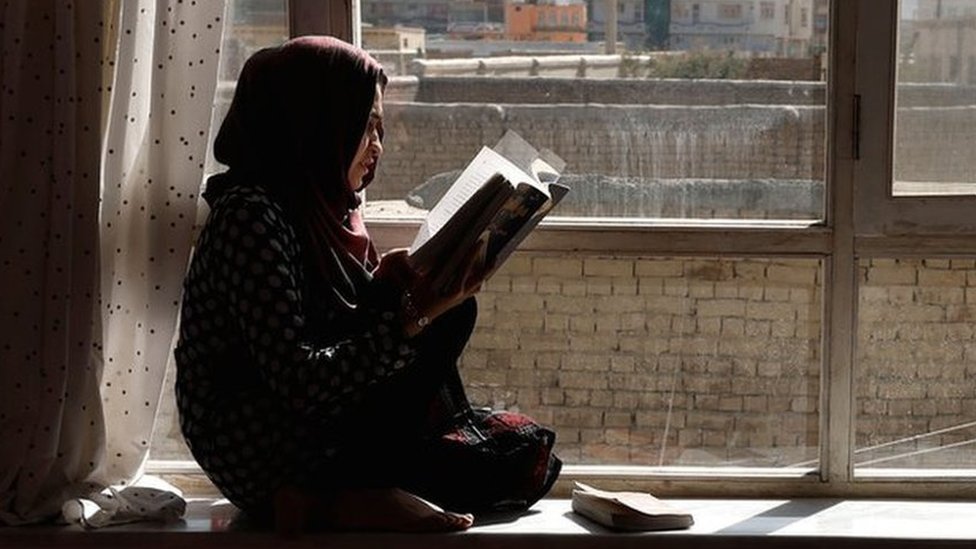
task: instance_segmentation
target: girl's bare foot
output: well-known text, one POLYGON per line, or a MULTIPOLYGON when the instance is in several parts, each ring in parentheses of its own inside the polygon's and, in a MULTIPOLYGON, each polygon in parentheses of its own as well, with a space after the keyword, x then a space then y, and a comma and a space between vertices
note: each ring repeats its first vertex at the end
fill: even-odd
POLYGON ((275 532, 285 537, 295 537, 304 531, 310 516, 316 504, 315 499, 293 486, 284 486, 275 491, 273 498, 275 532))
POLYGON ((328 527, 345 530, 360 530, 418 532, 447 532, 465 530, 473 524, 472 514, 462 514, 446 511, 420 497, 398 488, 348 490, 333 494, 323 504, 320 514, 328 527))

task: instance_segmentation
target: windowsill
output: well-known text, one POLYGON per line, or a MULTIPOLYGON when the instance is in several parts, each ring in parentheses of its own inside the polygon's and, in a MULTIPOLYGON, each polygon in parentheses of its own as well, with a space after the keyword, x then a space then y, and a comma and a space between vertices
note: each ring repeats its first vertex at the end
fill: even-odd
POLYGON ((976 502, 960 502, 818 499, 702 499, 668 500, 694 514, 695 524, 690 530, 631 534, 614 533, 571 513, 569 501, 563 499, 543 500, 521 517, 485 517, 467 532, 456 534, 422 535, 361 533, 357 534, 310 534, 287 542, 235 520, 236 510, 224 500, 201 499, 191 500, 184 520, 170 525, 136 523, 86 532, 75 526, 59 527, 9 528, 0 531, 0 545, 7 547, 112 547, 138 545, 143 549, 179 546, 205 547, 278 546, 301 547, 477 547, 481 548, 598 547, 604 549, 638 547, 768 547, 822 547, 828 544, 834 549, 849 547, 971 547, 976 535, 971 518, 976 515, 976 502))

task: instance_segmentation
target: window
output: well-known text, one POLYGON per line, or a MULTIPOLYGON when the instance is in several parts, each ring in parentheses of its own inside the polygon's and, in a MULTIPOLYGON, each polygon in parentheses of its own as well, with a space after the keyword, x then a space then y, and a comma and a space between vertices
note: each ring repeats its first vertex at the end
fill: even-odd
MULTIPOLYGON (((610 238, 584 253, 567 253, 554 232, 541 231, 539 245, 517 255, 485 287, 481 296, 482 319, 462 361, 462 374, 475 404, 521 410, 555 427, 560 454, 567 464, 706 467, 726 471, 739 466, 776 469, 796 476, 819 470, 821 442, 820 409, 825 262, 822 250, 809 256, 775 253, 737 255, 712 242, 699 253, 649 253, 638 243, 634 254, 624 254, 610 238)), ((826 103, 821 80, 798 82, 792 74, 765 67, 762 79, 747 82, 748 53, 738 35, 726 31, 699 37, 723 51, 641 60, 638 75, 627 80, 595 70, 581 75, 578 64, 565 65, 526 54, 520 70, 515 55, 496 65, 491 54, 507 47, 494 41, 464 43, 473 53, 458 54, 451 40, 427 33, 426 48, 438 61, 416 60, 423 68, 422 84, 408 102, 387 104, 387 148, 367 201, 367 219, 377 243, 409 244, 412 224, 480 147, 512 129, 538 147, 550 148, 570 163, 562 178, 574 189, 555 213, 560 223, 589 228, 665 223, 726 223, 799 229, 823 222, 824 208, 826 103), (481 74, 505 73, 506 79, 486 79, 462 67, 475 65, 468 57, 480 58, 481 74), (738 90, 736 100, 728 100, 728 85, 738 90), (670 78, 667 93, 655 81, 670 78)), ((721 15, 738 21, 744 16, 742 2, 723 2, 721 15)), ((703 3, 693 3, 692 20, 701 17, 703 3)), ((635 243, 649 237, 630 234, 635 243)), ((685 38, 672 32, 676 45, 685 38)))
MULTIPOLYGON (((477 149, 509 128, 571 161, 565 174, 577 201, 540 229, 484 289, 478 328, 463 358, 462 373, 475 403, 521 410, 554 427, 569 476, 604 475, 603 465, 635 466, 632 481, 705 491, 720 477, 726 494, 950 494, 971 486, 976 402, 971 392, 976 244, 968 145, 973 139, 964 86, 945 81, 941 58, 975 56, 964 33, 962 52, 944 51, 943 41, 913 20, 917 41, 898 43, 897 1, 833 2, 825 19, 844 22, 824 57, 851 61, 832 65, 832 82, 769 79, 762 64, 742 65, 750 37, 740 40, 734 57, 681 52, 641 59, 645 73, 627 80, 555 64, 526 64, 524 81, 504 66, 512 80, 466 78, 457 71, 471 60, 426 65, 421 87, 393 72, 387 107, 389 146, 366 204, 371 233, 382 248, 409 245, 425 203, 477 149), (671 94, 652 91, 647 79, 667 77, 671 94), (602 97, 591 76, 616 89, 602 97), (714 91, 725 86, 737 90, 735 102, 714 91), (586 104, 566 100, 574 94, 596 99, 586 104)), ((432 31, 424 39, 432 58, 473 55, 491 72, 495 44, 473 40, 463 55, 432 31)), ((674 2, 671 39, 675 43, 732 39, 689 27, 687 5, 674 2)), ((693 5, 691 19, 700 20, 700 4, 693 5)), ((946 44, 959 44, 951 29, 946 44)))
POLYGON ((805 29, 808 25, 808 12, 807 8, 801 8, 800 13, 800 26, 805 29))
POLYGON ((775 6, 774 2, 769 2, 765 1, 760 3, 760 15, 761 19, 766 20, 772 20, 775 16, 775 6))
POLYGON ((741 4, 721 4, 719 7, 719 18, 727 20, 737 20, 742 18, 742 8, 741 4))
POLYGON ((959 20, 901 20, 899 25, 912 25, 913 40, 900 42, 897 94, 895 98, 895 169, 891 192, 897 196, 927 195, 934 196, 976 194, 976 178, 971 145, 976 134, 976 121, 969 118, 972 91, 968 84, 973 78, 971 70, 976 56, 976 30, 959 20), (963 73, 963 60, 968 60, 969 74, 963 73), (936 62, 946 58, 946 63, 936 62))
POLYGON ((672 14, 672 18, 680 20, 688 18, 689 14, 688 10, 687 5, 682 2, 674 1, 671 6, 672 14))

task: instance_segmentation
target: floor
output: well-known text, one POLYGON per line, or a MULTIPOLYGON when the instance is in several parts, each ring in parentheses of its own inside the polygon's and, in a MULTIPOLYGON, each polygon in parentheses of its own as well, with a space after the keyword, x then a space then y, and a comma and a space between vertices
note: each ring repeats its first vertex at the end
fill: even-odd
POLYGON ((602 548, 702 548, 765 547, 801 548, 826 547, 840 549, 849 547, 908 548, 976 547, 976 502, 889 501, 805 499, 801 500, 669 500, 693 513, 696 525, 685 531, 627 534, 611 532, 572 513, 568 500, 544 500, 521 516, 480 517, 473 529, 460 534, 310 534, 286 541, 269 532, 260 531, 238 519, 234 508, 222 501, 191 500, 185 520, 169 525, 138 523, 85 532, 77 527, 44 527, 0 529, 0 547, 137 547, 144 549, 159 547, 271 547, 428 548, 432 547, 484 549, 602 548))

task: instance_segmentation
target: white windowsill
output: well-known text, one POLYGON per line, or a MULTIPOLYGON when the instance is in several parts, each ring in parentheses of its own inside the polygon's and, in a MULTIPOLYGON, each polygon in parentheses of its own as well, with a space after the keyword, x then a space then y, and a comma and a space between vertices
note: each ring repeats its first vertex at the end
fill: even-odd
POLYGON ((76 526, 58 527, 11 528, 0 530, 0 547, 115 547, 139 545, 142 549, 179 546, 202 547, 394 547, 427 548, 439 547, 520 549, 596 547, 603 549, 647 547, 717 547, 796 548, 829 546, 833 549, 852 547, 971 547, 976 538, 972 520, 976 513, 975 502, 898 501, 823 499, 673 499, 669 501, 693 513, 695 524, 690 530, 629 534, 613 533, 572 513, 569 501, 563 499, 543 500, 524 515, 484 517, 469 531, 456 534, 343 534, 315 533, 287 541, 234 520, 237 511, 224 500, 191 499, 185 520, 170 525, 138 523, 85 532, 76 526))

